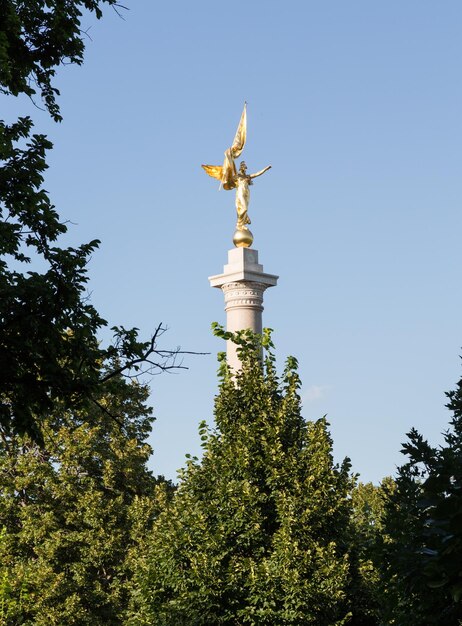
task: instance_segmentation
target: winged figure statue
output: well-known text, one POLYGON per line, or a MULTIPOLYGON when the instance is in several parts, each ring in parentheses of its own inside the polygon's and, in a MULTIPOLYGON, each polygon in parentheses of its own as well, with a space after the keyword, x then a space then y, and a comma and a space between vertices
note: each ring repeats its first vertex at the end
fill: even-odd
POLYGON ((247 225, 251 223, 248 213, 248 207, 250 199, 250 193, 249 186, 253 184, 252 180, 261 175, 272 167, 268 166, 254 174, 247 174, 247 166, 243 160, 240 164, 239 170, 236 169, 235 161, 241 154, 245 146, 247 134, 247 121, 246 102, 238 126, 232 146, 226 150, 224 154, 224 161, 222 166, 206 165, 201 165, 208 175, 220 181, 220 186, 227 190, 236 189, 236 202, 237 220, 236 231, 248 230, 247 225))

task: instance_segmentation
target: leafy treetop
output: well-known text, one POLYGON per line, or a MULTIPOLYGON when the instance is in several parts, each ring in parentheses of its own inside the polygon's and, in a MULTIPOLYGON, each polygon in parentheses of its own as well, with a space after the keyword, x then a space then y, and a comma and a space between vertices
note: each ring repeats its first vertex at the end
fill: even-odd
MULTIPOLYGON (((230 335, 217 327, 219 335, 238 344, 243 369, 232 375, 223 359, 220 364, 221 383, 215 406, 216 429, 211 430, 203 422, 199 428, 204 451, 202 461, 189 457, 180 484, 171 504, 161 513, 150 534, 145 553, 138 558, 137 585, 130 623, 137 626, 154 623, 160 626, 259 624, 338 626, 346 624, 353 609, 348 592, 350 573, 347 531, 352 481, 348 459, 339 467, 333 463, 332 444, 325 419, 307 423, 302 417, 296 359, 289 358, 281 378, 277 374, 271 352, 262 360, 262 339, 246 330, 230 335)), ((268 348, 271 344, 270 335, 266 332, 263 341, 268 348)))

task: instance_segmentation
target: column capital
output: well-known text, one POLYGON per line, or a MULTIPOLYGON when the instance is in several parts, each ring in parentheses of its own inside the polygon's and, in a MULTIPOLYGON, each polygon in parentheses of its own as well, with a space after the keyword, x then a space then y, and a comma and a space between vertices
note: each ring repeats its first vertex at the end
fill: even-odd
POLYGON ((267 285, 260 282, 244 281, 238 282, 231 282, 223 284, 221 288, 224 294, 225 304, 225 310, 228 311, 233 308, 254 308, 260 311, 263 311, 263 295, 267 285))

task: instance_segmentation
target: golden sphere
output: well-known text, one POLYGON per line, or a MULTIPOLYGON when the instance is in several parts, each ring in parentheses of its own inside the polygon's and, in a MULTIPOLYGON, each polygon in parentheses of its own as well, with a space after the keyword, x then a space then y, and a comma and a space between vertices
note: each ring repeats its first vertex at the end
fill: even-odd
POLYGON ((236 247, 250 247, 253 241, 253 235, 249 229, 237 229, 234 234, 233 238, 233 242, 236 247))

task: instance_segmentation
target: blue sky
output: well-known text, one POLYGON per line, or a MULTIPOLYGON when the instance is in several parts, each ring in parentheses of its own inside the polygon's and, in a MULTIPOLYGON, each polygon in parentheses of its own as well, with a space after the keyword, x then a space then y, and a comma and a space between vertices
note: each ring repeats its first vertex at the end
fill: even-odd
POLYGON ((58 78, 64 122, 57 126, 26 100, 1 97, 4 118, 31 112, 38 131, 48 133, 54 143, 46 184, 61 216, 74 223, 66 240, 73 245, 97 237, 103 241, 90 266, 92 302, 111 325, 137 326, 147 337, 161 321, 169 327, 162 346, 209 352, 210 356, 186 357, 187 371, 152 379, 152 401, 157 419, 152 437, 154 471, 174 478, 186 454, 199 452, 198 421, 212 419, 216 380, 216 352, 224 347, 210 333, 211 321, 225 322, 222 293, 208 286, 207 276, 222 272, 235 223, 233 193, 222 191, 200 170, 201 163, 219 163, 233 136, 245 99, 248 103, 248 140, 243 156, 253 172, 271 163, 273 169, 254 184, 250 209, 255 246, 266 271, 280 275, 279 285, 265 294, 264 324, 273 328, 279 364, 291 353, 299 359, 306 419, 329 415, 337 460, 348 454, 363 480, 378 481, 404 460, 399 450, 411 425, 437 444, 450 419, 443 396, 461 376, 461 288, 462 4, 458 1, 432 2, 428 0, 254 2, 243 4, 129 1, 122 21, 110 8, 101 22, 84 18, 90 34, 84 66, 61 68, 58 78))

